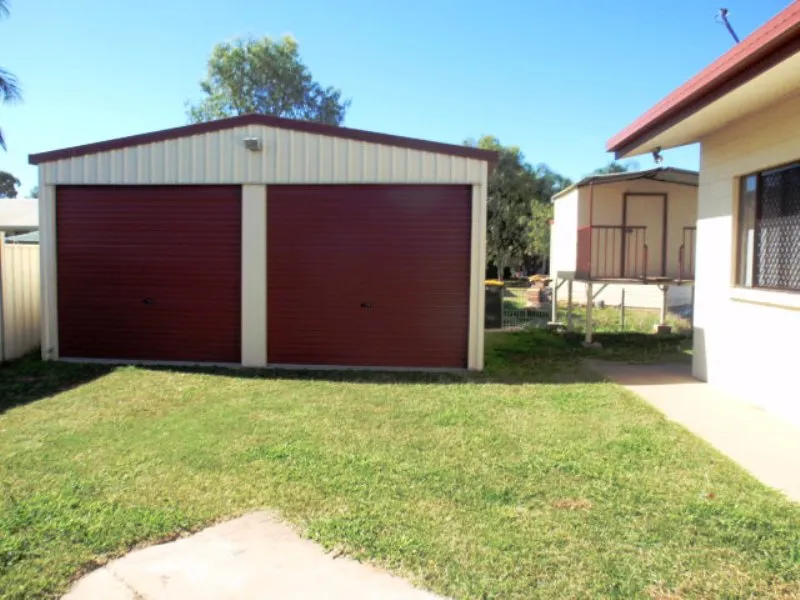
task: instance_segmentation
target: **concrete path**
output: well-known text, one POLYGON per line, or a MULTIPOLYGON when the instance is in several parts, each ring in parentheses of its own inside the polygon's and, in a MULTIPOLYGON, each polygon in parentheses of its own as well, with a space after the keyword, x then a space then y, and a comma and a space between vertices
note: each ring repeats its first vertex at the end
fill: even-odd
POLYGON ((800 428, 760 408, 747 403, 691 376, 689 365, 681 363, 638 365, 590 360, 591 367, 608 378, 630 389, 666 415, 671 420, 678 422, 734 460, 765 484, 781 491, 795 501, 800 502, 800 428))
POLYGON ((438 596, 414 588, 407 582, 370 566, 345 558, 335 558, 313 542, 300 538, 292 529, 263 513, 258 512, 212 527, 188 538, 135 551, 83 577, 62 600, 260 600, 265 599, 296 600, 438 600, 438 596))

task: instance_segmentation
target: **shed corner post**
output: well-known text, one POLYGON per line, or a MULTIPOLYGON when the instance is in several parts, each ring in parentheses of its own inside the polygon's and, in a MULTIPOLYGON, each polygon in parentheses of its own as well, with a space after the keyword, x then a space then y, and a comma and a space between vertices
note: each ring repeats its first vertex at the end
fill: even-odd
POLYGON ((43 360, 57 360, 60 356, 58 334, 57 279, 57 257, 56 186, 46 184, 44 179, 45 167, 40 165, 39 170, 40 192, 39 196, 40 264, 41 337, 41 355, 43 360))
POLYGON ((485 307, 485 291, 484 280, 486 260, 487 184, 483 183, 474 183, 472 187, 471 199, 472 203, 470 281, 467 368, 474 371, 481 371, 484 367, 485 307))
POLYGON ((264 367, 267 363, 267 187, 263 185, 243 185, 241 199, 242 220, 241 225, 241 364, 247 367, 264 367))

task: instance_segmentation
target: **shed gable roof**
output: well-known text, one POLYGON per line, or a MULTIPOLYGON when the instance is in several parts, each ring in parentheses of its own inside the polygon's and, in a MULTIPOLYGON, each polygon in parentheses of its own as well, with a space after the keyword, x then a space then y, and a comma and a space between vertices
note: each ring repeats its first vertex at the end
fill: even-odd
POLYGON ((320 135, 412 149, 434 153, 457 156, 490 162, 496 161, 497 156, 495 152, 466 146, 455 145, 393 135, 303 121, 256 114, 248 114, 235 117, 173 128, 39 153, 29 155, 29 163, 34 165, 129 147, 224 130, 249 125, 259 125, 320 135))
POLYGON ((590 185, 601 185, 626 181, 645 179, 649 180, 697 187, 699 182, 699 173, 696 171, 681 169, 673 167, 658 167, 653 169, 638 171, 629 171, 618 173, 590 175, 582 179, 554 195, 552 201, 557 199, 578 188, 590 185))

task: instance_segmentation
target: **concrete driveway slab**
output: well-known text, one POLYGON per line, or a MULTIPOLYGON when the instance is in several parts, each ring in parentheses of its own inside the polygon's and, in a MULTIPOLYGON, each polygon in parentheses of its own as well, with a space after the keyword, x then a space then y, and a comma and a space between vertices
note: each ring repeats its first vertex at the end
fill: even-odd
POLYGON ((335 558, 316 544, 297 535, 291 528, 261 511, 210 528, 188 538, 135 551, 86 576, 76 584, 63 600, 93 600, 99 598, 118 600, 298 600, 311 598, 323 600, 442 600, 437 596, 415 588, 406 581, 375 568, 347 558, 335 558))
POLYGON ((634 392, 663 413, 670 419, 681 424, 738 463, 763 483, 783 492, 794 501, 800 502, 800 428, 788 421, 692 377, 690 364, 677 363, 649 364, 645 365, 590 361, 590 365, 599 373, 634 392))

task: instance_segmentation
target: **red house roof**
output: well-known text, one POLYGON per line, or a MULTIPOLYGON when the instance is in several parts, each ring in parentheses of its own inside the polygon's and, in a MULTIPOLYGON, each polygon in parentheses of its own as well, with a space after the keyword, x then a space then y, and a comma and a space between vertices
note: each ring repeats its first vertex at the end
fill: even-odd
POLYGON ((606 145, 607 150, 622 155, 647 141, 651 137, 673 125, 800 50, 800 0, 795 0, 792 4, 722 56, 669 95, 609 140, 606 145))

